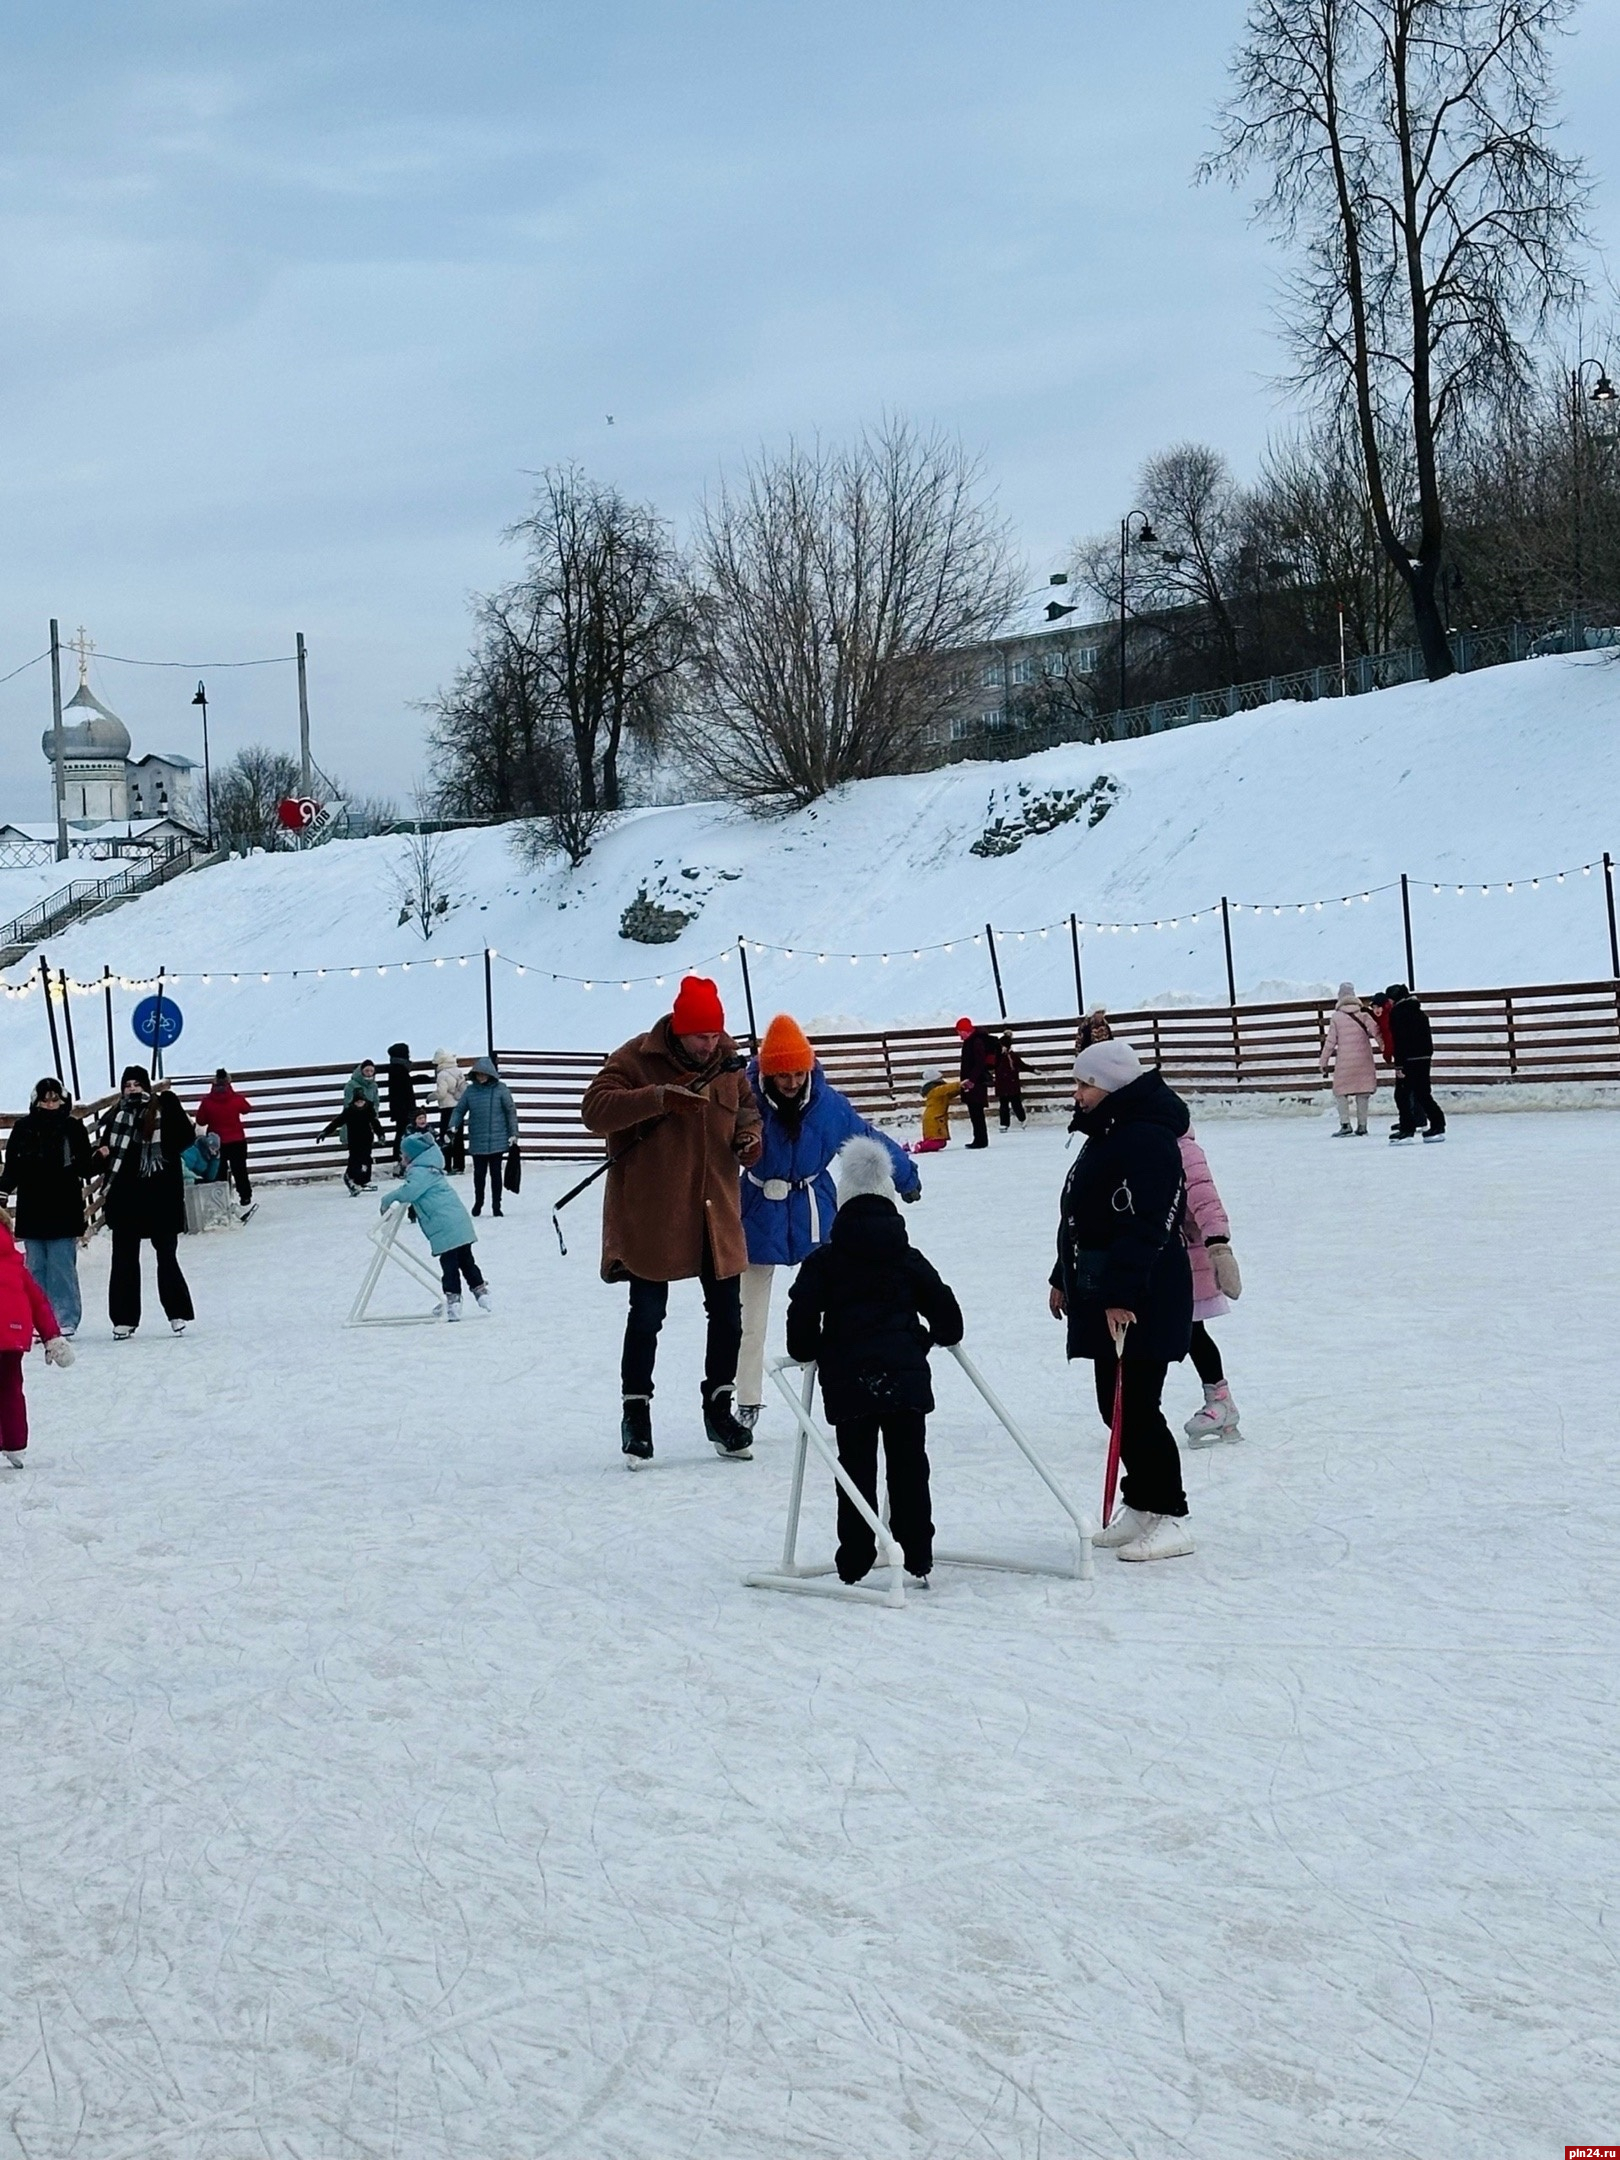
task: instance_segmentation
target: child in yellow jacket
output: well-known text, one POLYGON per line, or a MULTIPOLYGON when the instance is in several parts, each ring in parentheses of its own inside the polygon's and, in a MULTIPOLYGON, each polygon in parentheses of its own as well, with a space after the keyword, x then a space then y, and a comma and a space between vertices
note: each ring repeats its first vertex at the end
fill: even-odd
POLYGON ((912 1145, 911 1152, 918 1154, 939 1151, 949 1144, 949 1112, 951 1104, 961 1097, 962 1090, 960 1080, 946 1080, 937 1068, 928 1068, 921 1074, 921 1087, 924 1099, 921 1139, 912 1145))

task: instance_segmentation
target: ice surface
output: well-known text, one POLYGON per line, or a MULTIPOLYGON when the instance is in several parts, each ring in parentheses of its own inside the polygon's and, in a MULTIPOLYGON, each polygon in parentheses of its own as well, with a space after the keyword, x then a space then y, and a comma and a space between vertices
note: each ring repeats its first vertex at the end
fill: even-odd
MULTIPOLYGON (((1209 1122, 1202 1134, 1231 1210, 1248 1293, 1218 1329, 1248 1440, 1186 1459, 1198 1556, 1144 1570, 1099 1555, 1094 1585, 954 1573, 900 1614, 748 1592, 739 1578, 779 1552, 790 1452, 786 1413, 769 1410, 753 1464, 722 1464, 698 1440, 699 1309, 676 1290, 659 1374, 657 1465, 628 1477, 617 1459, 615 1366, 622 1295, 595 1280, 588 1221, 564 1262, 545 1218, 565 1171, 535 1172, 506 1220, 479 1226, 498 1311, 455 1328, 344 1332, 371 1206, 329 1189, 273 1189, 248 1231, 185 1242, 200 1319, 176 1341, 155 1314, 127 1347, 109 1340, 103 1248, 90 1261, 79 1364, 62 1374, 29 1359, 34 1460, 0 1476, 0 1611, 8 1717, 0 1768, 0 2151, 19 2160, 673 2160, 1068 2160, 1440 2160, 1532 2160, 1620 2121, 1616 1930, 1615 1117, 1594 1113, 1457 1118, 1444 1148, 1335 1143, 1316 1120, 1209 1122)), ((961 1292, 975 1354, 1088 1504, 1099 1486, 1104 1435, 1044 1303, 1063 1138, 1049 1129, 930 1160, 909 1229, 961 1292)), ((1060 1519, 948 1363, 932 1442, 941 1537, 1046 1547, 1060 1519)), ((830 1545, 831 1496, 819 1479, 807 1499, 806 1550, 830 1545)), ((1198 1400, 1185 1367, 1169 1388, 1177 1424, 1198 1400)))
MULTIPOLYGON (((1601 873, 1530 889, 1529 878, 1599 859, 1618 844, 1611 807, 1620 794, 1620 655, 1597 653, 1527 662, 1339 702, 1284 704, 1139 742, 1061 748, 1031 759, 862 783, 792 818, 762 821, 711 803, 640 812, 602 839, 579 872, 522 870, 500 830, 447 842, 444 882, 456 903, 428 946, 398 919, 399 839, 332 844, 303 857, 265 856, 198 873, 52 940, 49 959, 81 979, 180 971, 185 1033, 169 1065, 185 1073, 377 1057, 401 1035, 417 1049, 485 1047, 482 948, 495 947, 495 1032, 505 1046, 607 1048, 648 1024, 683 967, 702 965, 718 975, 735 1025, 745 1022, 739 967, 715 959, 742 934, 777 949, 750 959, 759 1018, 783 1007, 816 1028, 926 1025, 996 1010, 983 924, 993 921, 1010 1012, 1028 1019, 1072 1011, 1075 992, 1066 917, 1150 926, 1084 937, 1085 995, 1122 1009, 1155 997, 1218 1003, 1227 993, 1217 900, 1248 903, 1231 921, 1237 986, 1246 1001, 1330 992, 1343 976, 1379 986, 1406 973, 1398 890, 1359 894, 1411 875, 1417 981, 1428 988, 1590 980, 1611 970, 1601 873), (973 844, 1025 798, 1090 787, 1104 773, 1120 783, 1117 803, 1094 828, 1083 815, 998 856, 974 856, 973 844), (694 917, 675 945, 647 946, 619 936, 622 913, 642 893, 694 917), (537 970, 593 979, 592 991, 537 970), (666 976, 623 993, 623 978, 666 976)), ((21 1107, 50 1050, 41 999, 0 1004, 0 1107, 21 1107)), ((74 1003, 82 1079, 106 1085, 104 1010, 99 992, 74 1003)), ((115 992, 116 1062, 133 1053, 130 1013, 139 992, 115 992)))

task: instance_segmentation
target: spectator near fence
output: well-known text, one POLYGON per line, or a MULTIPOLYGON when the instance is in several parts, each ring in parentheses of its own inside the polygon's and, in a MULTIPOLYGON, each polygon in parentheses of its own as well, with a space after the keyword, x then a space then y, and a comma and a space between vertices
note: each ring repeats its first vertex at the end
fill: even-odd
POLYGON ((491 1194, 493 1216, 502 1216, 502 1166, 507 1149, 517 1141, 518 1127, 514 1100, 490 1056, 480 1056, 471 1066, 469 1083, 450 1115, 451 1134, 466 1133, 474 1169, 474 1217, 482 1214, 487 1181, 491 1194))

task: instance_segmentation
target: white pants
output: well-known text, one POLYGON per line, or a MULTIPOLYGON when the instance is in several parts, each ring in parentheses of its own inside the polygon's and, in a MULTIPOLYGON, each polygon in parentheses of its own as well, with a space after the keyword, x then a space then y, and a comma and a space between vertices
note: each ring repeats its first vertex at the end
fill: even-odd
POLYGON ((1371 1093, 1342 1094, 1334 1093, 1342 1127, 1349 1127, 1353 1123, 1358 1130, 1366 1127, 1368 1111, 1371 1099, 1371 1093), (1352 1121, 1352 1105, 1356 1115, 1352 1121))
POLYGON ((772 1264, 749 1264, 744 1272, 741 1291, 743 1333, 738 1365, 736 1400, 740 1406, 761 1406, 764 1400, 763 1388, 765 1347, 775 1269, 772 1264))

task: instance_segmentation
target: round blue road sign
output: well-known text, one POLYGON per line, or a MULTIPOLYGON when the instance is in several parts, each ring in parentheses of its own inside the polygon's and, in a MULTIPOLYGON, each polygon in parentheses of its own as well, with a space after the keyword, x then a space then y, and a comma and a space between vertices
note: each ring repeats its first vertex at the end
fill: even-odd
POLYGON ((133 1032, 138 1040, 148 1047, 167 1049, 180 1037, 183 1027, 183 1015, 172 997, 164 995, 161 1000, 161 1021, 159 1017, 160 999, 154 995, 141 1000, 135 1008, 132 1017, 133 1032))

